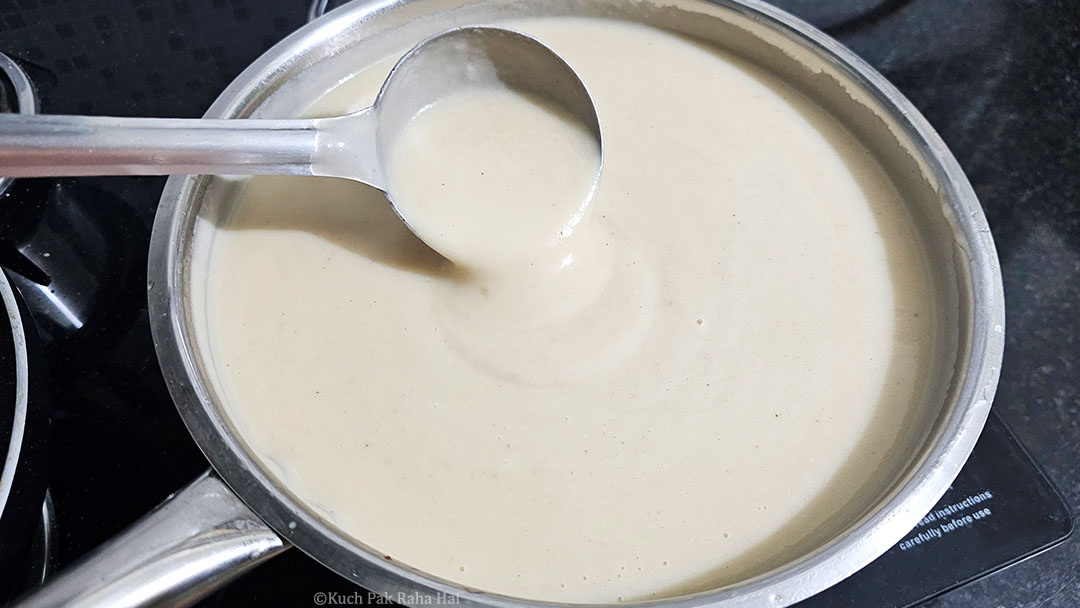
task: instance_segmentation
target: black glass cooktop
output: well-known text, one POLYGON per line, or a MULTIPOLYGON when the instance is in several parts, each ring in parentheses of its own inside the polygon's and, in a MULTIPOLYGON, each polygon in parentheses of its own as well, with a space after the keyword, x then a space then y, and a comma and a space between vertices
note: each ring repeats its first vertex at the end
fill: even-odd
POLYGON ((801 608, 865 607, 900 608, 911 606, 1024 559, 1059 542, 1070 534, 1072 526, 1069 512, 1061 497, 1049 483, 998 416, 992 413, 968 463, 942 499, 907 536, 885 554, 850 578, 814 597, 797 605, 801 608))
MULTIPOLYGON (((145 305, 145 265, 150 227, 163 178, 103 178, 99 179, 19 180, 0 199, 0 258, 33 311, 51 378, 50 496, 54 507, 48 560, 53 570, 67 565, 126 526, 207 467, 174 410, 157 367, 145 305)), ((224 86, 264 50, 305 22, 307 0, 4 0, 0 2, 0 51, 14 58, 37 85, 43 112, 192 117, 200 115, 224 86)), ((1023 247, 1016 204, 995 176, 1012 168, 997 151, 976 152, 975 136, 995 137, 978 124, 996 124, 1003 138, 1023 106, 1006 77, 1047 40, 1030 25, 1034 19, 1069 23, 1069 6, 990 0, 943 3, 933 0, 851 0, 847 2, 778 1, 853 46, 908 94, 955 147, 985 205, 1006 266, 1023 247), (998 105, 1015 118, 995 118, 998 105)), ((1068 509, 997 415, 992 416, 971 460, 939 505, 897 546, 855 576, 800 606, 909 606, 1028 557, 1066 537, 1072 529, 1068 509)), ((260 567, 204 601, 205 606, 253 605, 260 602, 310 606, 318 592, 367 599, 365 594, 294 549, 260 567)), ((1016 409, 1019 396, 1006 373, 996 409, 1016 409)), ((0 590, 32 579, 20 573, 0 572, 0 590)), ((1007 352, 1006 365, 1017 374, 1034 365, 1007 352)), ((1006 273, 1006 290, 1025 290, 1006 273)))

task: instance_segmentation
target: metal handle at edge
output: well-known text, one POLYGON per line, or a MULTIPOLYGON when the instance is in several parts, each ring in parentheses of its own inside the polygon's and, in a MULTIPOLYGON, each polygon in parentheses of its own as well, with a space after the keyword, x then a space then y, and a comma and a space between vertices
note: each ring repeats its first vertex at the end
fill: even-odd
POLYGON ((111 175, 226 174, 246 175, 255 174, 311 175, 311 158, 317 149, 317 128, 314 120, 296 119, 177 119, 44 115, 0 114, 0 175, 7 177, 45 177, 111 175))
POLYGON ((121 608, 160 604, 187 606, 222 586, 230 580, 290 546, 260 519, 213 472, 207 472, 131 526, 44 585, 13 604, 14 608, 29 608, 62 606, 84 608, 121 608))

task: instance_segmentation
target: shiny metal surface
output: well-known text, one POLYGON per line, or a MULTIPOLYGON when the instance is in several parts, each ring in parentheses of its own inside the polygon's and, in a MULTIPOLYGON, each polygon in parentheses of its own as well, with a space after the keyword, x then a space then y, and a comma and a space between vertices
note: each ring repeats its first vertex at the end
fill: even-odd
MULTIPOLYGON (((211 118, 273 116, 298 80, 309 91, 330 90, 337 81, 320 79, 313 65, 342 66, 383 57, 404 40, 418 40, 445 28, 529 15, 603 16, 635 20, 723 46, 760 64, 794 84, 837 115, 850 118, 851 129, 876 142, 871 148, 896 181, 911 185, 919 195, 905 198, 921 225, 951 303, 943 313, 953 317, 958 347, 940 381, 946 385, 940 405, 920 413, 921 433, 891 484, 838 532, 801 557, 751 579, 714 590, 671 599, 636 603, 641 606, 694 607, 786 606, 840 581, 882 553, 909 531, 942 495, 966 460, 985 421, 996 386, 1003 347, 1004 304, 998 260, 982 210, 963 172, 933 129, 894 87, 846 48, 796 18, 756 0, 600 0, 519 2, 512 0, 385 0, 349 4, 304 27, 257 60, 225 90, 206 115, 211 118)), ((188 428, 220 475, 246 504, 284 538, 338 573, 378 593, 414 592, 433 601, 437 594, 455 594, 464 606, 539 608, 548 604, 479 592, 434 578, 390 560, 337 530, 297 499, 259 464, 225 417, 195 330, 187 282, 195 222, 214 195, 213 178, 191 176, 170 178, 162 196, 155 224, 149 263, 149 308, 159 359, 173 398, 188 428)))
POLYGON ((327 9, 328 0, 312 0, 311 4, 308 11, 307 19, 309 22, 323 15, 327 9))
POLYGON ((10 114, 0 114, 0 174, 9 178, 108 175, 172 175, 195 174, 228 175, 310 175, 353 179, 387 192, 386 167, 391 144, 418 113, 443 98, 466 89, 504 87, 543 98, 581 123, 603 152, 599 121, 591 98, 574 70, 544 44, 524 34, 495 27, 464 27, 440 33, 414 45, 393 67, 372 107, 344 116, 313 119, 182 119, 10 114))
POLYGON ((213 589, 287 548, 286 544, 239 500, 215 474, 207 473, 180 491, 123 533, 97 549, 17 605, 27 608, 79 607, 121 608, 150 605, 189 605, 213 589))
MULTIPOLYGON (((38 99, 33 85, 21 67, 6 55, 0 52, 0 87, 5 78, 10 83, 14 96, 14 100, 18 114, 25 116, 38 113, 38 99)), ((0 194, 4 193, 10 185, 14 178, 0 176, 0 194)))
POLYGON ((9 177, 42 177, 119 175, 226 174, 264 174, 309 175, 311 159, 316 150, 319 120, 222 120, 40 115, 26 117, 5 114, 0 116, 0 174, 9 177))
MULTIPOLYGON (((8 279, 6 272, 0 268, 0 310, 5 312, 10 328, 14 351, 10 359, 14 367, 14 403, 10 406, 4 405, 12 408, 11 429, 6 433, 8 437, 8 446, 0 446, 0 453, 5 457, 0 463, 0 515, 3 514, 14 491, 16 474, 23 461, 20 456, 24 447, 24 438, 26 433, 29 403, 29 382, 30 378, 26 328, 16 295, 8 279)), ((25 476, 19 471, 21 477, 25 476)))

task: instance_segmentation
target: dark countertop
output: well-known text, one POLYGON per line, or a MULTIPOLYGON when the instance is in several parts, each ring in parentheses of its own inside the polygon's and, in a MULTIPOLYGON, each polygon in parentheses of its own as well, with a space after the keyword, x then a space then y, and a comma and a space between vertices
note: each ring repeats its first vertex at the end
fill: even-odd
MULTIPOLYGON (((1005 357, 995 407, 1062 493, 1075 516, 1080 513, 1080 191, 1080 3, 1070 0, 902 0, 870 3, 882 7, 861 18, 825 28, 883 73, 918 107, 941 134, 965 170, 986 211, 1003 267, 1007 316, 1005 357)), ((966 586, 927 604, 931 608, 1006 607, 1074 608, 1080 604, 1080 533, 1040 556, 966 586)), ((820 8, 808 0, 775 1, 813 22, 820 8)))
MULTIPOLYGON (((1007 305, 1007 344, 996 408, 1063 494, 1074 513, 1080 513, 1080 295, 1080 1, 1067 0, 773 0, 842 40, 894 82, 938 129, 966 171, 985 208, 1002 259, 1007 305)), ((0 49, 23 61, 43 90, 43 106, 50 113, 198 116, 240 70, 278 39, 304 22, 307 0, 0 0, 0 49), (108 56, 109 65, 89 65, 108 56)), ((54 433, 88 437, 84 442, 57 447, 57 460, 76 464, 63 472, 76 481, 67 492, 54 492, 61 518, 61 563, 65 563, 107 538, 205 468, 205 463, 168 404, 143 324, 111 342, 140 354, 115 364, 90 361, 79 353, 52 358, 53 369, 86 367, 93 398, 55 411, 54 433), (114 404, 139 401, 141 407, 125 409, 114 404), (123 436, 123 441, 104 441, 102 437, 123 436), (143 492, 128 492, 134 482, 143 492)), ((1080 605, 1080 533, 1063 544, 1028 561, 964 587, 928 604, 931 608, 1020 607, 1071 608, 1080 605)), ((91 184, 137 206, 129 230, 144 241, 162 179, 100 179, 91 184)), ((304 556, 291 552, 263 567, 291 575, 304 556)), ((142 290, 141 260, 129 279, 133 290, 142 290)), ((125 323, 146 313, 115 307, 125 323)), ((135 244, 131 259, 145 259, 144 245, 135 244)), ((83 343, 100 349, 96 333, 83 343)))

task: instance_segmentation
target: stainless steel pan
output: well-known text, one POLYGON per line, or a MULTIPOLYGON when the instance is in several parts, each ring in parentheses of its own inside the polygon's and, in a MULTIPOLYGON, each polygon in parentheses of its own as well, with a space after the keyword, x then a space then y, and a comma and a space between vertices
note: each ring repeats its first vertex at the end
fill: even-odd
MULTIPOLYGON (((349 4, 302 28, 262 56, 230 85, 207 112, 208 117, 223 118, 286 113, 295 90, 326 92, 351 65, 361 65, 449 26, 482 23, 515 16, 560 14, 610 16, 643 22, 722 45, 785 78, 842 119, 865 142, 901 188, 941 274, 939 289, 948 305, 943 313, 959 345, 938 377, 926 380, 941 385, 941 402, 919 414, 919 436, 912 441, 910 453, 898 454, 898 468, 866 508, 840 523, 838 531, 798 559, 749 580, 707 592, 644 604, 680 608, 703 606, 785 606, 813 594, 852 574, 898 541, 939 499, 964 463, 981 430, 995 390, 1003 346, 1004 306, 999 264, 984 215, 963 172, 933 129, 904 97, 868 65, 829 37, 786 13, 755 0, 534 0, 384 0, 349 4)), ((469 590, 394 562, 344 535, 297 499, 259 464, 224 416, 211 374, 207 373, 191 308, 189 278, 194 230, 200 213, 228 191, 219 177, 171 177, 162 195, 153 232, 148 275, 149 310, 159 359, 177 409, 214 468, 81 564, 26 601, 26 605, 134 606, 156 601, 187 603, 292 544, 350 580, 395 599, 450 594, 467 606, 517 608, 548 605, 469 590)))

